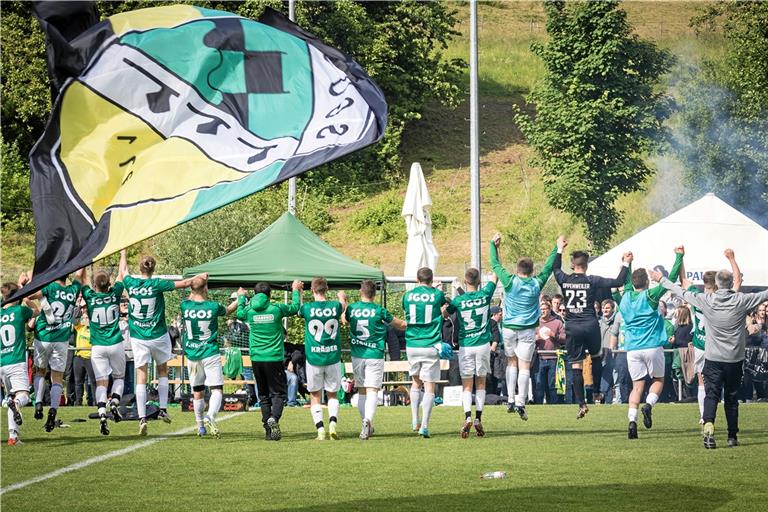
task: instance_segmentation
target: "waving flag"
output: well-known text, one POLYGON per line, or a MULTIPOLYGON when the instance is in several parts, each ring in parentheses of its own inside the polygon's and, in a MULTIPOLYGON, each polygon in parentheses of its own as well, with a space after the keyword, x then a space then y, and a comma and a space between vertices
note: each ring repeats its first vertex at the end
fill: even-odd
POLYGON ((48 126, 31 153, 31 194, 36 222, 36 257, 34 279, 22 292, 29 293, 57 278, 137 242, 382 139, 386 123, 386 103, 381 91, 353 59, 317 39, 275 11, 268 9, 258 22, 225 12, 179 5, 139 10, 115 15, 97 24, 69 42, 52 25, 40 20, 48 35, 49 65, 58 94, 48 126))

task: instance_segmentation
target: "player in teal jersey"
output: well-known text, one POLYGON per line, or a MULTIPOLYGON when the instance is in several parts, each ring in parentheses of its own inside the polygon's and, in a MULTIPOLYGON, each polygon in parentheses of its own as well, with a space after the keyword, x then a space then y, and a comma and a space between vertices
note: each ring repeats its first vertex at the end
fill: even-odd
POLYGON ((417 272, 418 285, 403 295, 403 306, 407 325, 405 334, 407 358, 410 366, 409 373, 412 379, 410 394, 412 417, 412 429, 425 439, 430 437, 428 428, 429 420, 434 403, 436 382, 440 379, 440 351, 442 342, 443 306, 447 306, 447 301, 442 291, 433 286, 433 271, 427 267, 422 267, 417 272), (422 417, 419 423, 419 404, 421 400, 422 417), (422 395, 422 384, 424 389, 422 395))
POLYGON ((338 293, 338 301, 327 301, 328 284, 326 278, 318 277, 313 279, 311 285, 314 301, 302 305, 297 314, 305 319, 305 337, 307 388, 311 395, 311 415, 317 429, 317 440, 326 439, 321 402, 324 389, 326 393, 329 416, 328 438, 338 440, 337 425, 339 410, 339 403, 337 396, 341 381, 341 371, 340 358, 341 354, 339 324, 342 314, 347 305, 346 294, 342 291, 338 293))
MULTIPOLYGON (((645 403, 641 409, 645 428, 652 428, 652 409, 658 400, 664 386, 665 358, 663 348, 669 337, 665 329, 665 320, 659 312, 659 304, 666 291, 660 284, 650 289, 648 272, 642 267, 633 271, 626 281, 622 298, 619 306, 625 333, 625 347, 630 375, 633 382, 633 388, 629 397, 628 420, 628 439, 637 439, 637 413, 640 401, 645 391, 646 379, 650 377, 652 381, 645 403)), ((677 280, 683 260, 684 247, 675 248, 676 258, 670 274, 670 280, 677 280)), ((629 263, 633 258, 630 252, 629 263)))
POLYGON ((151 360, 155 361, 157 371, 159 403, 160 409, 159 418, 170 424, 171 419, 167 412, 168 394, 168 375, 167 362, 172 356, 172 348, 165 321, 165 311, 164 292, 189 287, 193 278, 176 281, 152 277, 156 266, 156 260, 150 256, 143 256, 140 261, 141 278, 137 278, 130 275, 126 258, 123 252, 120 261, 120 272, 125 276, 123 282, 127 290, 130 303, 129 314, 129 331, 134 360, 136 376, 135 392, 139 422, 139 436, 147 435, 148 424, 146 417, 147 387, 147 367, 151 360))
POLYGON ((45 376, 49 366, 51 371, 51 404, 44 427, 47 432, 52 432, 56 424, 56 417, 62 392, 63 375, 65 371, 69 347, 73 334, 73 321, 77 300, 80 294, 85 269, 81 269, 75 273, 75 277, 68 286, 66 282, 67 276, 48 284, 39 291, 31 295, 29 299, 40 299, 42 314, 38 315, 35 324, 34 363, 37 370, 34 378, 35 400, 35 419, 43 419, 43 398, 45 394, 45 376))
POLYGON ((496 276, 480 290, 481 278, 479 269, 469 268, 465 273, 464 282, 467 292, 453 299, 445 311, 446 315, 455 311, 459 312, 459 367, 463 385, 462 400, 465 418, 459 434, 463 438, 467 438, 473 425, 479 438, 486 434, 482 425, 482 414, 486 393, 486 376, 490 371, 490 351, 491 335, 489 327, 489 311, 497 282, 496 276), (471 414, 472 392, 474 383, 475 389, 476 418, 473 424, 471 414))
MULTIPOLYGON (((504 288, 504 318, 502 328, 502 334, 507 361, 506 378, 508 397, 508 412, 517 412, 523 421, 528 418, 525 406, 527 399, 530 380, 530 368, 535 352, 536 329, 539 324, 540 313, 539 300, 542 289, 553 272, 553 264, 557 254, 557 247, 553 249, 542 269, 537 275, 533 275, 534 267, 532 259, 526 257, 518 259, 515 275, 510 274, 501 264, 498 252, 501 242, 501 235, 497 232, 490 244, 490 259, 492 268, 504 288), (516 383, 518 388, 515 394, 516 383)), ((561 236, 557 242, 558 246, 565 244, 565 239, 561 236)))
POLYGON ((183 343, 193 395, 193 405, 199 436, 204 436, 209 433, 218 439, 221 433, 215 420, 223 402, 223 388, 224 380, 218 340, 218 319, 231 313, 237 308, 237 301, 233 302, 227 307, 208 299, 208 273, 192 279, 190 296, 180 304, 180 313, 183 324, 183 343), (205 414, 205 386, 210 390, 208 413, 205 414))
POLYGON ((346 308, 342 321, 349 326, 353 370, 358 393, 358 408, 362 422, 360 439, 367 440, 373 432, 373 421, 378 401, 378 392, 383 382, 385 346, 388 325, 401 330, 406 328, 405 322, 392 316, 385 308, 373 302, 376 294, 376 284, 370 280, 361 281, 360 294, 361 300, 351 304, 346 308))
MULTIPOLYGON (((10 447, 21 443, 19 433, 23 420, 20 409, 29 403, 29 382, 27 364, 27 346, 25 330, 25 324, 39 313, 37 305, 25 297, 22 304, 18 301, 4 305, 0 314, 0 341, 2 349, 0 353, 0 379, 8 395, 8 423, 9 437, 7 443, 10 447)), ((4 300, 14 294, 19 288, 24 286, 30 279, 26 273, 21 273, 17 284, 11 283, 4 283, 0 291, 4 300)))
MULTIPOLYGON (((122 335, 119 325, 119 311, 120 301, 124 291, 123 274, 119 272, 114 284, 111 283, 109 274, 102 270, 95 273, 92 278, 92 289, 85 276, 85 284, 81 290, 88 314, 91 346, 91 361, 96 382, 95 395, 100 422, 100 431, 102 435, 110 435, 107 423, 107 405, 115 423, 122 420, 119 410, 119 403, 124 389, 126 360, 122 342, 122 335), (113 381, 108 402, 108 388, 110 375, 113 381)), ((120 256, 124 257, 125 249, 120 256)))

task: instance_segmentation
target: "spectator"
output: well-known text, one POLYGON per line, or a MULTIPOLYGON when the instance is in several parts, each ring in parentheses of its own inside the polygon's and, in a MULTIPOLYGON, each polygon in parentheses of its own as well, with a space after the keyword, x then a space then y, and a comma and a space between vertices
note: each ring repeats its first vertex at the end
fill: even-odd
POLYGON ((595 397, 595 402, 608 403, 612 402, 615 394, 614 389, 615 388, 613 375, 614 369, 614 355, 610 348, 610 330, 613 324, 615 317, 615 302, 610 299, 604 299, 601 304, 601 313, 598 318, 600 328, 602 343, 602 362, 603 368, 599 390, 600 396, 595 397))
POLYGON ((673 384, 676 384, 675 394, 683 399, 688 398, 689 394, 688 386, 686 384, 685 374, 682 367, 682 360, 680 354, 680 350, 687 350, 693 339, 693 326, 690 309, 684 304, 676 308, 674 315, 675 319, 675 328, 672 345, 676 350, 672 354, 672 368, 673 384))
POLYGON ((134 359, 130 337, 127 317, 128 313, 128 300, 121 300, 120 309, 120 315, 119 326, 123 339, 123 348, 125 352, 126 361, 125 372, 125 378, 123 396, 134 393, 134 380, 135 370, 134 359))
POLYGON ((614 316, 614 319, 610 330, 611 342, 614 345, 614 337, 617 351, 613 352, 613 361, 614 369, 613 373, 614 387, 614 395, 612 403, 616 404, 621 403, 628 403, 629 396, 632 386, 632 382, 629 371, 626 352, 624 350, 624 330, 621 315, 618 311, 614 316))
MULTIPOLYGON (((95 382, 95 378, 91 362, 91 352, 89 320, 84 303, 81 307, 81 314, 79 322, 75 328, 75 345, 77 349, 74 353, 72 372, 74 379, 75 389, 73 406, 83 406, 83 395, 86 385, 92 388, 95 382)), ((93 390, 91 390, 90 397, 87 402, 87 406, 93 406, 93 390)))
POLYGON ((299 379, 294 370, 292 361, 289 358, 285 369, 287 381, 287 401, 286 405, 289 407, 295 407, 299 405, 297 400, 299 379))
MULTIPOLYGON (((746 343, 747 351, 751 354, 753 350, 758 350, 763 344, 768 333, 766 323, 766 307, 768 307, 768 303, 762 303, 756 307, 752 313, 747 316, 746 323, 747 340, 746 343)), ((744 402, 756 398, 763 399, 768 397, 768 393, 766 389, 766 383, 754 380, 753 373, 745 370, 741 388, 739 395, 739 399, 744 402)))
POLYGON ((663 320, 665 332, 667 339, 667 343, 663 346, 664 350, 665 365, 664 370, 664 381, 662 393, 659 399, 660 402, 668 403, 673 401, 677 401, 677 397, 672 377, 672 368, 674 359, 672 351, 669 349, 674 349, 674 340, 675 326, 667 317, 668 311, 668 307, 666 302, 662 300, 659 303, 659 313, 663 320))
POLYGON ((563 296, 560 294, 554 294, 551 299, 551 305, 552 315, 556 318, 562 322, 564 322, 565 316, 565 306, 563 303, 563 296))
POLYGON ((387 335, 386 342, 389 360, 394 361, 401 360, 402 351, 405 346, 405 342, 404 331, 401 331, 391 326, 387 326, 387 335))
MULTIPOLYGON (((552 314, 552 304, 543 300, 540 304, 541 315, 536 333, 536 347, 538 351, 555 351, 561 348, 565 341, 565 333, 563 323, 552 314)), ((538 369, 534 376, 536 381, 534 401, 537 405, 543 403, 546 396, 546 404, 554 404, 558 403, 555 382, 557 355, 553 353, 539 353, 538 369)))
POLYGON ((502 320, 503 312, 499 306, 492 306, 489 311, 490 315, 490 319, 489 326, 491 334, 491 358, 490 363, 491 371, 488 375, 486 388, 490 394, 504 394, 501 390, 505 388, 499 386, 505 381, 506 358, 501 340, 500 324, 502 320))

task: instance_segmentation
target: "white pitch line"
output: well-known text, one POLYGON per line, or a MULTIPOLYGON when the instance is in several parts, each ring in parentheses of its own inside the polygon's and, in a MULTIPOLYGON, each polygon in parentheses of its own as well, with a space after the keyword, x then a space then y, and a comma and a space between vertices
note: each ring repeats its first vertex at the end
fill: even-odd
MULTIPOLYGON (((167 439, 171 437, 185 434, 196 430, 198 426, 193 426, 171 433, 158 436, 130 446, 101 455, 90 458, 33 478, 28 480, 17 483, 0 488, 0 495, 13 491, 54 478, 69 472, 75 471, 106 460, 124 455, 167 439)), ((222 422, 245 413, 243 412, 237 412, 221 418, 216 422, 222 422)))

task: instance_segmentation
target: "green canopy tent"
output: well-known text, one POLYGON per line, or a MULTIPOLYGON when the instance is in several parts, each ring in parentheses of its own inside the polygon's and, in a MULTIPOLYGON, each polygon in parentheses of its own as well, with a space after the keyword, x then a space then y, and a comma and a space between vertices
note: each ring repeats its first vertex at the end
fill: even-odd
POLYGON ((205 272, 209 274, 209 287, 250 287, 259 282, 267 282, 276 288, 289 289, 292 280, 298 279, 307 283, 317 276, 324 276, 332 288, 357 288, 362 279, 374 280, 380 288, 384 284, 384 275, 382 271, 349 258, 328 245, 287 211, 276 221, 244 245, 216 259, 184 270, 184 278, 205 272))

